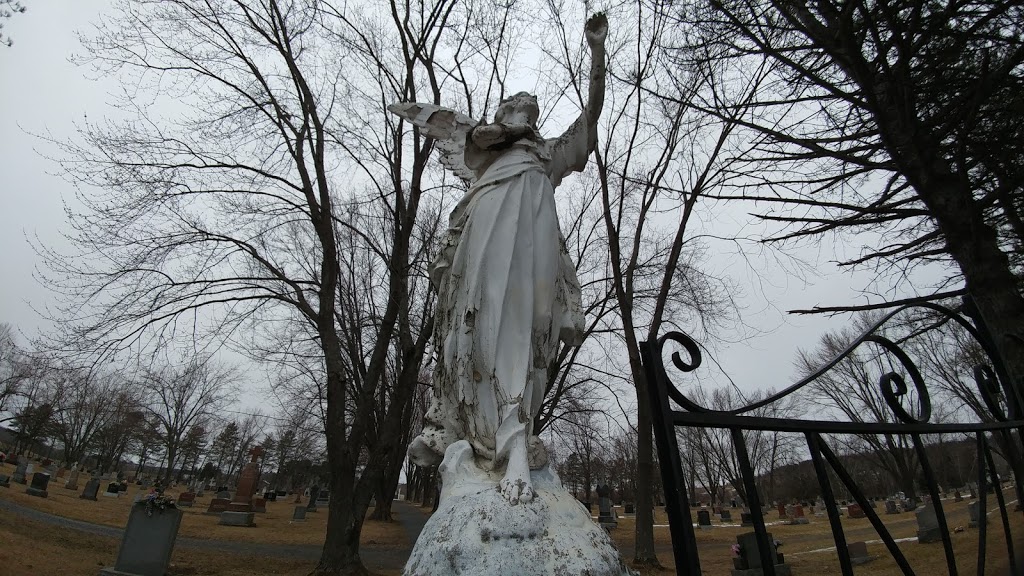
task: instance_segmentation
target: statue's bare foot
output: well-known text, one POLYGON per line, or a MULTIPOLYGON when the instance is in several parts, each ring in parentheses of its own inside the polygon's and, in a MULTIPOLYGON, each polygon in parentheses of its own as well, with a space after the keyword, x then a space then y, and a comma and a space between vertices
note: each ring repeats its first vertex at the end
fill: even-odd
POLYGON ((527 469, 525 474, 518 473, 514 473, 510 467, 505 476, 499 484, 499 488, 504 498, 508 500, 511 505, 515 505, 521 503, 528 503, 532 501, 535 495, 529 476, 529 470, 527 469))
POLYGON ((519 503, 527 503, 533 500, 535 493, 530 480, 530 473, 525 442, 525 438, 520 438, 513 445, 510 451, 505 475, 498 486, 504 498, 508 500, 511 505, 515 505, 519 503))

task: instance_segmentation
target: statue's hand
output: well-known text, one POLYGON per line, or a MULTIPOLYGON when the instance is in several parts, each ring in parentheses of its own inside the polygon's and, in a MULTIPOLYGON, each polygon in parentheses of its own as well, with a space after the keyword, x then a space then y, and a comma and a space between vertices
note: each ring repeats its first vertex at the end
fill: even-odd
POLYGON ((608 25, 607 17, 603 12, 599 12, 587 20, 585 27, 585 35, 589 46, 592 48, 599 46, 603 46, 607 35, 608 25))

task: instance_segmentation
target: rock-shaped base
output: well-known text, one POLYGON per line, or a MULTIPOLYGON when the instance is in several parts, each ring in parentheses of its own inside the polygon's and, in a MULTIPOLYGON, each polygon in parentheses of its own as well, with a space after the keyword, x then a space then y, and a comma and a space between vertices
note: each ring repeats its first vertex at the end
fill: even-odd
POLYGON ((48 498, 48 491, 44 489, 39 489, 32 487, 26 488, 26 493, 30 495, 44 498, 48 498))
POLYGON ((415 545, 404 571, 405 576, 445 576, 486 574, 490 576, 546 576, 554 574, 569 576, 627 576, 631 573, 623 564, 608 535, 594 522, 584 506, 565 490, 554 471, 548 466, 530 473, 536 495, 531 502, 511 505, 498 490, 500 475, 484 472, 474 464, 472 449, 468 442, 460 441, 449 446, 440 468, 443 486, 439 507, 426 523, 415 545))

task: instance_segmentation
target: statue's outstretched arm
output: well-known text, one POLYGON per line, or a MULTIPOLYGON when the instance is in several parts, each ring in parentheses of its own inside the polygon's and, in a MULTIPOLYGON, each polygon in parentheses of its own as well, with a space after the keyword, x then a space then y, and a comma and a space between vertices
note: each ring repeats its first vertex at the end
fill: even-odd
POLYGON ((591 151, 596 145, 596 127, 603 107, 605 87, 606 66, 605 42, 609 23, 604 13, 597 13, 588 20, 585 27, 585 35, 592 54, 592 60, 587 103, 583 112, 588 129, 589 138, 588 147, 591 151))

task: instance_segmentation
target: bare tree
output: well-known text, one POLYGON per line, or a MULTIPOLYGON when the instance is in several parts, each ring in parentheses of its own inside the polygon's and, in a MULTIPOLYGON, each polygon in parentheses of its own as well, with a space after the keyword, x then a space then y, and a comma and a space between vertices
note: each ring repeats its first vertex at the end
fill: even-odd
POLYGON ((4 417, 5 412, 10 415, 12 404, 21 393, 23 386, 32 375, 32 362, 18 345, 15 339, 14 328, 9 324, 0 322, 0 422, 10 419, 13 415, 4 417))
MULTIPOLYGON (((514 26, 526 19, 507 17, 514 8, 445 0, 390 3, 389 9, 310 0, 268 0, 261 3, 176 1, 119 3, 119 13, 87 38, 87 59, 105 73, 116 73, 131 93, 141 89, 149 100, 126 93, 123 109, 133 117, 126 122, 83 126, 81 142, 68 146, 67 176, 82 185, 84 214, 70 214, 79 255, 47 253, 56 283, 68 298, 65 341, 89 341, 101 353, 149 345, 152 337, 246 340, 260 323, 294 323, 317 349, 313 381, 323 400, 332 497, 326 540, 316 574, 364 574, 357 546, 366 508, 388 465, 404 450, 399 444, 409 397, 416 388, 431 328, 424 283, 414 285, 427 256, 420 207, 441 181, 431 157, 433 144, 384 111, 395 101, 447 102, 478 116, 488 107, 477 104, 480 68, 504 77, 510 46, 497 40, 508 28, 490 26, 496 14, 514 26), (374 278, 370 293, 359 288, 360 303, 372 316, 348 315, 340 303, 352 292, 344 275, 347 255, 365 249, 374 255, 373 267, 353 269, 359 280, 374 278), (382 396, 389 400, 382 419, 376 407, 382 396), (395 376, 388 377, 388 358, 397 359, 395 376), (362 227, 364 217, 379 217, 371 228, 362 227)), ((500 81, 479 98, 490 102, 500 91, 500 81)))
POLYGON ((0 0, 0 43, 10 47, 13 45, 13 40, 3 32, 4 20, 8 19, 17 13, 24 13, 27 9, 19 0, 0 0))
MULTIPOLYGON (((807 388, 812 400, 823 410, 832 410, 854 422, 894 423, 900 421, 885 399, 878 377, 900 367, 885 350, 863 345, 863 350, 859 348, 813 381, 807 388)), ((888 473, 907 496, 913 499, 916 493, 916 479, 919 473, 918 459, 910 438, 905 435, 891 434, 862 434, 837 437, 837 441, 843 443, 848 452, 863 454, 870 458, 876 467, 888 473)), ((805 375, 811 374, 843 352, 851 342, 879 319, 879 315, 865 312, 856 315, 853 324, 847 329, 824 334, 814 352, 799 350, 796 362, 798 371, 805 375)), ((915 402, 916 390, 910 389, 904 402, 915 414, 920 405, 915 402)))
POLYGON ((110 401, 117 397, 127 382, 114 373, 106 373, 80 368, 68 367, 53 371, 52 377, 53 435, 63 445, 64 459, 67 463, 81 462, 95 444, 96 436, 116 415, 117 404, 110 401))
POLYGON ((736 183, 746 192, 735 196, 771 204, 763 218, 787 226, 772 239, 782 241, 867 230, 859 255, 838 258, 843 266, 872 265, 895 284, 909 283, 910 273, 919 266, 941 263, 947 275, 927 288, 924 298, 935 299, 963 292, 970 294, 991 332, 1016 387, 1024 378, 1024 299, 1020 291, 1022 159, 1022 116, 1008 112, 1020 106, 1024 85, 1019 69, 1024 57, 1023 12, 1018 2, 993 0, 971 3, 931 3, 920 0, 894 0, 856 4, 836 1, 718 0, 693 6, 661 5, 676 24, 696 30, 679 54, 728 63, 716 76, 714 98, 688 103, 714 116, 732 118, 748 79, 761 73, 765 81, 740 124, 754 144, 745 156, 747 171, 736 183))
POLYGON ((163 478, 166 484, 170 482, 174 474, 175 466, 179 464, 180 452, 186 435, 194 426, 206 424, 233 396, 237 375, 234 369, 217 366, 214 362, 204 358, 194 358, 186 364, 179 366, 167 366, 148 370, 143 374, 140 384, 146 395, 146 407, 160 428, 161 443, 165 451, 166 465, 163 478))

